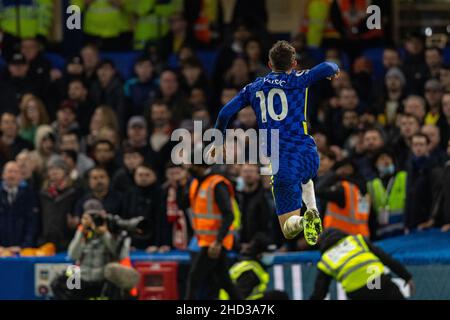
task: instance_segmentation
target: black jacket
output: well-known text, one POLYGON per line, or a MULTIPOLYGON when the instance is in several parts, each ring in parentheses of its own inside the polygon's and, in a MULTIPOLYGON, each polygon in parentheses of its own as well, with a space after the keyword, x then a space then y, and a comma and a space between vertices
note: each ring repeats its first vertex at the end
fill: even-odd
POLYGON ((76 203, 81 195, 81 189, 75 186, 71 186, 63 190, 55 197, 50 194, 47 190, 41 190, 39 197, 40 198, 41 212, 41 234, 39 238, 39 244, 50 242, 54 243, 58 250, 66 250, 74 234, 74 230, 69 230, 67 223, 67 219, 68 215, 73 215, 76 203))
POLYGON ((38 232, 39 222, 37 196, 29 186, 25 183, 23 183, 19 186, 15 201, 9 205, 7 193, 3 187, 3 183, 0 183, 0 246, 9 247, 9 246, 30 247, 34 246, 38 232))
POLYGON ((272 231, 272 218, 274 214, 270 209, 270 207, 266 200, 263 187, 262 187, 261 183, 256 190, 250 193, 242 192, 237 193, 236 197, 241 211, 241 228, 239 233, 240 237, 240 242, 245 243, 249 243, 257 232, 261 232, 267 235, 271 238, 273 238, 272 231))
POLYGON ((415 228, 419 224, 428 220, 430 215, 432 200, 432 190, 431 175, 433 163, 431 157, 423 157, 421 158, 412 158, 408 166, 407 175, 407 185, 405 211, 405 226, 408 228, 415 228))
POLYGON ((134 217, 143 216, 148 220, 149 230, 146 230, 142 236, 132 235, 132 246, 133 246, 139 249, 144 249, 151 245, 155 246, 170 245, 170 227, 166 216, 165 207, 165 201, 162 190, 159 185, 154 184, 148 187, 139 187, 137 186, 128 191, 123 198, 121 212, 120 214, 122 218, 129 219, 134 217))

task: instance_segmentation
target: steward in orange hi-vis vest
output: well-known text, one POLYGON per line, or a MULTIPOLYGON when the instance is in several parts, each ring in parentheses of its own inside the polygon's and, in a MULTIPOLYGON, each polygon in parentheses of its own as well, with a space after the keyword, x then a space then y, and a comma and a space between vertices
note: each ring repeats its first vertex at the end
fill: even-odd
MULTIPOLYGON (((223 176, 217 174, 213 174, 209 176, 199 184, 198 179, 194 179, 191 184, 189 190, 189 198, 192 211, 192 225, 200 247, 206 247, 212 244, 217 238, 222 222, 222 214, 220 209, 217 204, 214 194, 215 187, 220 183, 224 183, 228 188, 232 202, 234 198, 234 191, 231 183, 223 176)), ((234 238, 232 232, 234 228, 232 224, 227 235, 223 238, 222 245, 228 250, 232 249, 234 238)))
POLYGON ((345 232, 351 235, 355 235, 360 234, 367 237, 369 233, 368 221, 369 217, 369 208, 370 208, 367 197, 362 195, 358 187, 354 184, 344 180, 340 182, 344 190, 345 196, 345 206, 341 207, 335 202, 330 201, 327 206, 326 214, 324 220, 324 228, 334 228, 345 232))

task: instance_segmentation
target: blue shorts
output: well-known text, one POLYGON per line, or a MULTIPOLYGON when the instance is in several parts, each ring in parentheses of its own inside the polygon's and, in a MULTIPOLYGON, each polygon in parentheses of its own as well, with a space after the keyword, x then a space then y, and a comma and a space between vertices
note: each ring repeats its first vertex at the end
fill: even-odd
POLYGON ((306 183, 310 180, 316 177, 320 162, 318 154, 316 150, 310 150, 310 151, 302 154, 296 162, 301 165, 295 166, 290 166, 286 167, 287 163, 280 163, 280 169, 287 168, 286 170, 280 170, 277 174, 272 177, 272 191, 275 203, 277 216, 302 208, 302 184, 306 183))

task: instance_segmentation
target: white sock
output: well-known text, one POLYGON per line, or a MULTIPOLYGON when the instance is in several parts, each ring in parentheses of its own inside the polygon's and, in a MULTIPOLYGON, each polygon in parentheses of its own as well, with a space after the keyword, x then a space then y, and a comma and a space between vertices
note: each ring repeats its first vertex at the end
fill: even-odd
POLYGON ((314 185, 312 180, 309 180, 306 184, 302 184, 302 199, 303 201, 306 205, 307 209, 313 209, 317 210, 316 200, 315 195, 314 189, 314 185))
POLYGON ((303 224, 301 223, 302 217, 297 215, 293 215, 286 220, 283 227, 284 229, 284 233, 286 234, 290 234, 297 233, 301 231, 303 227, 303 224))

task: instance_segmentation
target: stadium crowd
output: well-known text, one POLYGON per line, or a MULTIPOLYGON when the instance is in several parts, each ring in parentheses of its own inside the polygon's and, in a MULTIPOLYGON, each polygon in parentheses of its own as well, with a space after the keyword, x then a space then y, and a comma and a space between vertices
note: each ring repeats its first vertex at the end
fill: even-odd
MULTIPOLYGON (((150 252, 166 252, 172 249, 187 250, 192 234, 188 212, 182 210, 177 202, 178 183, 190 177, 185 167, 171 163, 171 133, 177 128, 193 129, 193 120, 202 121, 203 130, 212 127, 218 111, 249 82, 268 73, 267 50, 275 39, 266 31, 267 13, 263 1, 245 1, 234 9, 232 24, 214 24, 209 35, 199 32, 198 11, 168 12, 167 30, 157 37, 131 33, 133 27, 116 35, 85 34, 83 46, 73 55, 67 56, 64 70, 57 70, 46 57, 45 35, 37 33, 30 37, 17 38, 4 27, 3 56, 6 64, 0 73, 0 166, 2 174, 0 189, 0 247, 3 253, 53 242, 59 251, 66 251, 80 221, 84 203, 93 198, 100 200, 107 212, 126 218, 144 216, 149 220, 150 230, 143 235, 133 237, 132 247, 150 252), (134 65, 132 78, 123 78, 113 61, 99 56, 102 50, 120 50, 122 45, 137 48, 142 52, 134 65), (207 73, 197 53, 199 49, 218 52, 212 74, 207 73), (144 37, 145 46, 139 49, 140 36, 144 37)), ((347 181, 356 187, 359 198, 367 200, 369 216, 366 221, 372 240, 431 227, 441 227, 443 232, 450 230, 450 66, 444 63, 443 50, 437 47, 426 47, 424 39, 417 35, 409 35, 399 47, 383 45, 382 75, 375 74, 372 61, 354 50, 350 54, 340 46, 326 46, 321 49, 326 60, 333 60, 341 66, 340 76, 330 81, 322 81, 309 89, 308 112, 310 131, 316 141, 321 161, 315 185, 320 212, 326 216, 331 203, 345 209, 349 200, 341 181, 347 181)), ((259 232, 269 235, 272 243, 281 251, 307 249, 302 238, 287 242, 280 233, 270 187, 270 177, 261 175, 257 164, 226 165, 223 170, 235 186, 241 219, 238 239, 241 245, 248 243, 259 232)), ((308 47, 305 33, 298 33, 290 39, 298 52, 299 69, 310 68, 320 62, 308 47)), ((241 110, 232 124, 232 128, 257 128, 257 120, 251 107, 241 110)), ((88 22, 88 6, 84 22, 88 22)))

